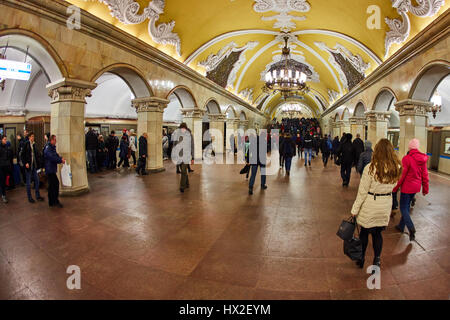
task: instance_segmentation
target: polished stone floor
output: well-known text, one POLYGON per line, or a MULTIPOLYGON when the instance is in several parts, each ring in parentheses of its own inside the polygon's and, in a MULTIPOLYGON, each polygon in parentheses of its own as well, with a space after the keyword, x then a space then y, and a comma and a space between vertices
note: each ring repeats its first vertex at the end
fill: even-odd
POLYGON ((342 242, 335 234, 342 219, 348 217, 360 180, 354 173, 349 189, 342 189, 337 166, 332 165, 325 170, 318 160, 314 160, 312 169, 306 169, 295 159, 290 179, 281 175, 268 177, 268 188, 265 192, 256 187, 254 196, 248 196, 245 177, 238 174, 242 166, 194 166, 195 171, 191 176, 191 189, 180 195, 173 164, 166 162, 167 172, 138 178, 133 174, 110 172, 89 176, 91 193, 75 198, 63 198, 64 209, 49 209, 45 203, 30 204, 25 201, 25 191, 22 187, 9 193, 10 204, 0 206, 0 299, 449 299, 450 295, 450 213, 450 178, 431 174, 431 194, 425 198, 420 195, 412 215, 417 231, 417 242, 410 243, 408 235, 397 233, 393 227, 398 215, 384 234, 384 246, 382 258, 381 290, 367 290, 366 281, 369 276, 343 255, 342 242), (66 286, 66 268, 74 264, 81 268, 81 290, 69 291, 66 286))

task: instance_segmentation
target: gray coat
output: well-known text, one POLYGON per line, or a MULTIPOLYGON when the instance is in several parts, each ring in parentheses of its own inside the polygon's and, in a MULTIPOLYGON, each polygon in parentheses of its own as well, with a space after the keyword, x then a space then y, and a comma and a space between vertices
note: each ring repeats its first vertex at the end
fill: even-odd
POLYGON ((361 153, 357 166, 357 171, 362 175, 364 171, 364 168, 371 162, 372 156, 373 153, 372 148, 366 148, 366 151, 362 152, 364 153, 361 153))

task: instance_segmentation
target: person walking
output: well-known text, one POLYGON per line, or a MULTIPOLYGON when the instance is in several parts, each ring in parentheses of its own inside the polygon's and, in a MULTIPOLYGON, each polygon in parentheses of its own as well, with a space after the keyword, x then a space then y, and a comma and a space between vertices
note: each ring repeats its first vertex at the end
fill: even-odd
POLYGON ((2 202, 6 204, 8 201, 6 197, 6 178, 9 171, 10 163, 10 161, 12 157, 12 151, 11 147, 7 144, 7 139, 6 135, 5 135, 1 137, 0 148, 0 191, 2 198, 2 202))
POLYGON ((284 167, 284 163, 285 163, 283 154, 285 138, 285 135, 282 131, 279 136, 279 156, 280 168, 283 169, 284 167))
POLYGON ((56 207, 62 208, 63 206, 59 200, 59 180, 57 176, 57 165, 66 163, 64 158, 60 157, 56 150, 56 135, 50 135, 49 142, 44 149, 44 156, 45 172, 48 178, 48 199, 49 207, 56 207))
POLYGON ((328 135, 325 135, 323 139, 321 140, 320 145, 320 150, 322 154, 322 158, 324 166, 325 167, 327 166, 328 160, 332 149, 332 145, 330 139, 329 141, 328 135))
POLYGON ((31 192, 31 180, 34 180, 35 194, 37 201, 45 201, 40 195, 39 187, 40 183, 38 173, 37 175, 38 165, 40 162, 40 153, 35 144, 35 136, 33 132, 30 132, 28 136, 28 141, 25 145, 22 154, 22 159, 26 169, 26 187, 28 199, 29 203, 35 203, 35 201, 32 197, 31 192))
POLYGON ((89 127, 88 131, 85 136, 86 146, 87 155, 89 166, 90 172, 92 173, 96 173, 97 171, 97 159, 98 141, 98 137, 97 135, 92 128, 93 127, 89 127))
POLYGON ((336 136, 333 141, 332 144, 333 149, 332 152, 333 158, 336 164, 337 158, 337 150, 339 149, 340 143, 339 138, 340 137, 336 136))
POLYGON ((128 136, 124 134, 122 137, 120 144, 120 151, 119 156, 120 160, 118 164, 118 168, 120 168, 123 163, 123 168, 128 168, 130 167, 129 162, 129 155, 128 157, 129 149, 128 136))
POLYGON ((169 139, 166 133, 164 131, 162 140, 163 154, 163 160, 167 160, 169 158, 168 154, 169 146, 169 139))
POLYGON ((147 175, 146 170, 146 165, 148 157, 148 146, 147 141, 148 137, 147 133, 143 133, 141 137, 139 139, 139 156, 138 165, 136 169, 137 176, 142 175, 147 175))
POLYGON ((20 170, 21 178, 21 185, 23 185, 26 183, 26 179, 25 168, 21 159, 22 152, 26 141, 24 137, 20 132, 17 136, 18 145, 17 156, 17 162, 19 166, 20 170))
POLYGON ((286 173, 287 176, 290 176, 291 167, 292 163, 292 159, 296 154, 296 146, 295 142, 292 138, 291 134, 290 133, 286 134, 285 139, 283 146, 283 155, 285 163, 286 173))
POLYGON ((366 140, 364 144, 365 151, 360 155, 356 168, 358 173, 362 176, 363 172, 365 168, 371 161, 373 153, 371 141, 366 140))
POLYGON ((409 231, 410 242, 411 241, 415 240, 416 229, 410 216, 410 207, 412 200, 418 192, 419 193, 422 188, 422 193, 425 197, 429 192, 429 178, 427 166, 428 157, 426 154, 419 152, 420 142, 417 138, 410 141, 408 148, 409 152, 402 160, 403 172, 399 182, 394 188, 393 193, 401 191, 400 198, 400 209, 402 216, 400 223, 395 227, 398 231, 403 232, 406 225, 409 231))
POLYGON ((373 265, 380 267, 383 241, 382 233, 389 224, 392 199, 392 190, 399 180, 402 173, 402 169, 401 164, 390 141, 386 139, 381 139, 375 147, 370 165, 365 168, 362 176, 357 196, 352 208, 351 213, 361 227, 360 238, 362 245, 362 257, 356 263, 360 268, 364 268, 365 255, 368 244, 368 237, 371 233, 374 252, 373 265))
POLYGON ((102 135, 99 135, 98 140, 97 162, 97 165, 98 171, 102 171, 101 170, 105 163, 105 161, 107 154, 107 149, 106 144, 102 135))
MULTIPOLYGON (((244 155, 245 159, 248 159, 249 154, 250 144, 249 137, 247 136, 245 136, 244 151, 244 155)), ((248 170, 246 174, 246 180, 250 179, 249 178, 250 170, 248 170)))
POLYGON ((111 131, 111 132, 106 142, 106 146, 108 154, 108 169, 115 169, 117 166, 117 149, 119 145, 119 141, 116 135, 115 136, 115 131, 111 131))
POLYGON ((179 128, 179 129, 174 132, 172 136, 174 140, 174 153, 172 156, 172 160, 176 160, 175 161, 181 173, 180 186, 180 192, 184 193, 185 189, 190 187, 189 183, 188 170, 189 163, 193 163, 194 159, 194 140, 191 131, 187 127, 186 123, 182 123, 179 128))
POLYGON ((363 153, 365 149, 364 144, 360 137, 360 136, 359 132, 356 136, 355 140, 353 141, 353 145, 355 153, 355 166, 358 164, 361 153, 363 153))
POLYGON ((261 190, 267 190, 266 179, 266 174, 267 152, 260 151, 260 146, 265 145, 262 141, 260 145, 261 140, 265 140, 264 134, 260 134, 258 137, 253 134, 249 138, 250 143, 247 161, 247 164, 251 165, 251 174, 249 184, 249 195, 253 195, 253 188, 255 183, 258 167, 260 167, 261 177, 261 190))
POLYGON ((133 159, 133 167, 136 168, 137 164, 136 154, 137 148, 137 137, 133 128, 130 130, 129 143, 129 147, 131 151, 130 155, 133 159))
POLYGON ((305 168, 309 162, 309 166, 311 166, 312 152, 313 144, 313 140, 310 134, 308 132, 305 136, 303 143, 303 145, 305 156, 305 168))
POLYGON ((341 162, 341 175, 343 182, 343 186, 349 186, 351 175, 351 170, 355 160, 355 153, 354 148, 352 142, 352 134, 346 134, 346 136, 340 144, 338 151, 337 150, 337 155, 341 162))

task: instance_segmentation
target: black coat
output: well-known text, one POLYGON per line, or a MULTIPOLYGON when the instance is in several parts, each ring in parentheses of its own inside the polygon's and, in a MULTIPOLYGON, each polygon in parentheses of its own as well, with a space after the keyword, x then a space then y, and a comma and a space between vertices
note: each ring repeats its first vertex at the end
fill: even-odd
POLYGON ((313 138, 308 134, 307 134, 304 139, 303 144, 303 148, 308 149, 312 149, 313 147, 313 138))
POLYGON ((8 167, 11 165, 11 161, 13 156, 12 148, 10 146, 6 144, 4 146, 0 141, 0 167, 8 167))
POLYGON ((147 140, 144 136, 141 136, 139 139, 139 157, 142 158, 143 156, 148 157, 148 153, 147 140))
POLYGON ((287 158, 291 158, 295 156, 296 152, 296 146, 295 142, 291 139, 285 139, 284 143, 283 144, 282 152, 283 156, 287 158))
MULTIPOLYGON (((27 163, 31 166, 27 169, 30 170, 32 166, 32 154, 31 143, 28 139, 24 145, 24 147, 22 153, 22 162, 25 167, 27 163)), ((41 155, 36 144, 34 144, 34 149, 33 147, 36 165, 35 169, 39 169, 41 165, 41 155)))
POLYGON ((364 152, 364 145, 363 141, 359 138, 356 138, 353 142, 353 148, 354 146, 356 160, 358 161, 359 158, 362 152, 364 152))
POLYGON ((367 149, 362 153, 361 153, 357 166, 357 171, 362 175, 364 171, 364 169, 371 161, 373 152, 371 148, 367 149))
POLYGON ((323 155, 324 154, 329 154, 331 151, 328 146, 328 138, 323 138, 320 143, 320 149, 323 155))
POLYGON ((87 132, 85 137, 86 141, 86 150, 97 150, 98 148, 98 136, 92 130, 87 132))
POLYGON ((343 143, 341 143, 337 152, 338 157, 340 158, 342 164, 346 165, 350 165, 354 163, 355 161, 355 151, 352 142, 345 139, 343 143))
POLYGON ((115 153, 119 145, 119 139, 115 136, 110 135, 107 140, 106 143, 106 147, 110 153, 115 153))

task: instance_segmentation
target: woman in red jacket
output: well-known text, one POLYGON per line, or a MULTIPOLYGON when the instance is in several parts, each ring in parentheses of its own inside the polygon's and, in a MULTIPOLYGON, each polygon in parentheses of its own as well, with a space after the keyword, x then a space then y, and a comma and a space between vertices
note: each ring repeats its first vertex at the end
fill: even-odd
POLYGON ((409 152, 402 160, 403 171, 402 176, 396 187, 394 188, 393 192, 397 192, 401 188, 400 209, 402 216, 399 224, 395 228, 402 233, 406 224, 410 235, 410 241, 415 240, 415 235, 416 231, 410 216, 410 204, 416 193, 418 193, 422 190, 424 196, 429 193, 429 179, 427 165, 428 156, 419 151, 420 143, 418 139, 412 139, 409 144, 409 152))

